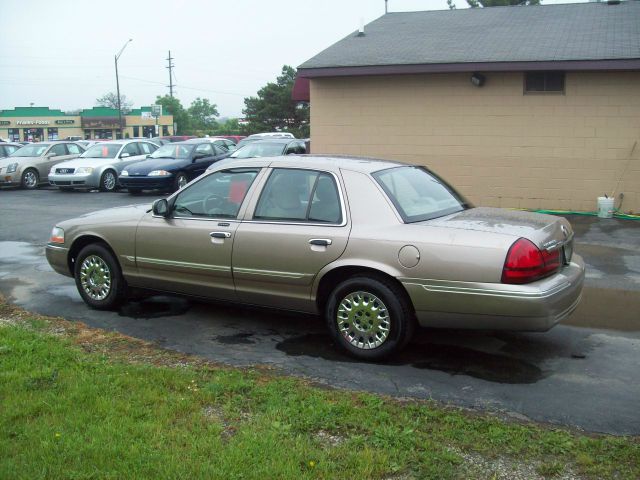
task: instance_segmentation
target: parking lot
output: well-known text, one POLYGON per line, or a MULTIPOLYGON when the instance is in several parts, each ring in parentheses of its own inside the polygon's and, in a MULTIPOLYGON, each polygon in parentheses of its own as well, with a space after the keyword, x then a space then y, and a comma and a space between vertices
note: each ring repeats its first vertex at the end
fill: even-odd
POLYGON ((474 409, 494 411, 503 415, 565 425, 592 431, 620 434, 640 434, 637 402, 640 397, 640 294, 640 222, 582 216, 568 216, 576 233, 576 251, 586 259, 588 272, 583 301, 575 314, 563 324, 546 333, 492 333, 422 330, 406 351, 384 364, 356 362, 333 349, 319 317, 162 297, 125 304, 117 313, 88 310, 77 292, 73 279, 55 274, 44 259, 44 247, 52 226, 58 221, 106 207, 151 202, 158 194, 60 192, 50 187, 32 191, 1 189, 0 197, 3 207, 0 235, 0 293, 19 306, 38 313, 59 316, 151 341, 169 349, 200 355, 225 364, 241 366, 261 364, 339 388, 372 391, 395 396, 432 399, 474 409))

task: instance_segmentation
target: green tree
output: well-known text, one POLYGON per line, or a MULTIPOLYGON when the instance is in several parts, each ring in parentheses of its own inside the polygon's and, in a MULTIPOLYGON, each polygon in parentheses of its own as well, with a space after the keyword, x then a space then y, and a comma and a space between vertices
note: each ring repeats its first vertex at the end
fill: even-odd
POLYGON ((173 120, 177 125, 176 134, 190 134, 192 131, 191 120, 188 112, 184 108, 178 99, 165 94, 164 96, 157 96, 155 103, 163 106, 163 113, 173 115, 173 120))
POLYGON ((483 7, 506 6, 516 6, 535 5, 539 5, 541 2, 541 0, 466 0, 470 7, 474 8, 483 7))
POLYGON ((239 124, 238 119, 232 118, 234 119, 228 119, 225 121, 219 122, 213 133, 215 135, 238 135, 242 132, 239 124))
POLYGON ((212 134, 217 125, 216 119, 219 115, 216 105, 211 103, 208 99, 202 99, 198 97, 192 103, 187 112, 190 118, 192 130, 201 133, 212 134))
POLYGON ((298 105, 292 98, 292 92, 297 70, 285 64, 282 69, 281 75, 277 77, 275 84, 271 82, 259 90, 256 97, 244 98, 245 106, 243 113, 248 123, 243 129, 245 133, 284 131, 292 133, 299 138, 309 137, 309 105, 298 105))

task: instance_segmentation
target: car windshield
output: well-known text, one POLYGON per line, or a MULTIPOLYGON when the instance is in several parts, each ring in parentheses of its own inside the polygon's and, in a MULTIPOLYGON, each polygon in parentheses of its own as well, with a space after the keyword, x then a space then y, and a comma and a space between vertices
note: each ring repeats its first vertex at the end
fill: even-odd
POLYGON ((277 156, 282 154, 285 146, 283 143, 275 143, 262 142, 258 143, 250 143, 235 151, 231 156, 233 158, 242 158, 265 157, 277 156))
POLYGON ((41 156, 51 144, 35 144, 33 145, 28 145, 21 148, 14 152, 11 156, 14 157, 34 157, 41 156))
POLYGON ((408 167, 397 167, 376 172, 372 174, 388 196, 402 217, 405 223, 424 221, 462 211, 469 207, 465 199, 444 181, 422 167, 408 167))
POLYGON ((162 146, 155 151, 149 158, 173 158, 180 159, 189 158, 190 155, 195 145, 191 144, 168 144, 162 146))
POLYGON ((98 144, 91 147, 84 152, 80 157, 85 158, 115 158, 122 145, 120 144, 98 144))

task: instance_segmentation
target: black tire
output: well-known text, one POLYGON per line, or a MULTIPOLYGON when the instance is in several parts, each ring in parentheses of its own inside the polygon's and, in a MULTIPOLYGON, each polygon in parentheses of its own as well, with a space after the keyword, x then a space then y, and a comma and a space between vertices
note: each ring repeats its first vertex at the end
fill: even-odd
POLYGON ((127 188, 128 192, 132 195, 137 195, 141 193, 142 191, 142 189, 138 188, 127 188))
POLYGON ((354 276, 340 283, 330 294, 325 310, 325 317, 330 333, 337 345, 351 356, 364 360, 380 360, 401 350, 410 340, 415 330, 415 315, 405 292, 392 282, 381 276, 354 276), (378 314, 377 319, 369 309, 381 311, 386 310, 386 315, 378 314), (374 322, 381 319, 380 315, 384 317, 379 323, 380 330, 375 331, 374 322), (359 308, 353 307, 359 294, 361 298, 359 308), (345 322, 338 322, 338 314, 345 318, 345 322), (349 310, 342 308, 341 304, 353 306, 349 310), (384 335, 383 330, 387 330, 386 337, 381 340, 380 336, 384 335), (373 327, 374 331, 366 331, 367 327, 373 327))
POLYGON ((109 169, 102 173, 100 179, 100 183, 99 187, 100 191, 107 192, 112 192, 116 191, 117 187, 117 173, 114 171, 109 169))
POLYGON ((173 185, 173 192, 174 192, 178 190, 183 186, 187 184, 189 180, 188 179, 187 175, 183 172, 178 172, 175 177, 173 185))
POLYGON ((82 298, 90 307, 100 310, 108 310, 116 307, 125 299, 126 285, 120 267, 114 256, 106 246, 95 242, 83 248, 78 255, 75 262, 74 275, 77 288, 82 298))
POLYGON ((39 183, 39 175, 37 170, 33 168, 27 168, 22 174, 21 178, 21 182, 20 186, 24 189, 34 189, 38 187, 39 183))

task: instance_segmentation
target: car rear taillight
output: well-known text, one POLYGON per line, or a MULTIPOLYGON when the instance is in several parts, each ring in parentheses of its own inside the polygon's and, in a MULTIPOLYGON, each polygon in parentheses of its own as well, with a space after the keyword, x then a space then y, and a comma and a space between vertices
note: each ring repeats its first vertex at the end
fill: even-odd
POLYGON ((521 237, 511 246, 507 254, 502 273, 502 283, 513 284, 523 284, 532 282, 550 275, 560 267, 561 263, 560 248, 552 251, 540 250, 530 241, 521 237))

